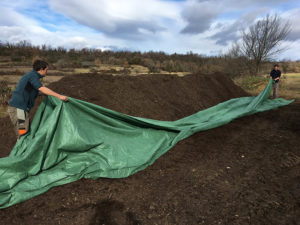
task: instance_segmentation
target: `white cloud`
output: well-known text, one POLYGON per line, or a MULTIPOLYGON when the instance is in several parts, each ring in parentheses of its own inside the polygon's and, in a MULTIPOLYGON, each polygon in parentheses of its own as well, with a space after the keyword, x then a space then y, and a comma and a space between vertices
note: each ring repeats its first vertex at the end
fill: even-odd
POLYGON ((238 13, 242 15, 244 14, 248 14, 251 12, 266 9, 266 7, 275 8, 281 4, 292 1, 294 0, 263 0, 265 1, 257 0, 187 0, 185 7, 183 10, 183 17, 187 23, 186 27, 182 31, 183 33, 196 34, 202 33, 210 29, 213 23, 217 20, 224 14, 229 14, 227 15, 238 13))
POLYGON ((284 41, 281 46, 283 47, 287 47, 285 48, 288 49, 280 54, 279 59, 296 60, 300 60, 300 42, 298 41, 284 41))
POLYGON ((214 29, 216 32, 210 37, 215 40, 216 40, 216 43, 224 46, 228 45, 229 42, 236 41, 241 38, 241 33, 242 31, 247 29, 258 17, 259 16, 266 13, 267 9, 266 8, 262 8, 260 9, 259 9, 243 15, 241 17, 234 20, 226 21, 222 24, 220 21, 218 25, 219 26, 214 29))
POLYGON ((215 20, 222 11, 222 8, 220 2, 215 0, 211 1, 205 1, 191 0, 186 3, 186 4, 182 14, 185 19, 187 20, 188 24, 182 31, 182 33, 189 33, 193 34, 202 33, 209 29, 214 20, 215 20))
POLYGON ((289 36, 288 37, 289 40, 294 41, 299 40, 300 38, 300 22, 299 24, 300 18, 300 8, 296 8, 298 9, 293 9, 282 13, 282 17, 289 21, 291 25, 291 32, 289 36))
POLYGON ((0 26, 15 26, 17 25, 22 26, 26 26, 30 24, 32 25, 36 25, 37 23, 37 22, 31 19, 26 17, 12 9, 7 7, 2 7, 0 4, 0 26))
MULTIPOLYGON (((109 39, 104 37, 103 35, 92 32, 90 28, 80 27, 80 28, 73 26, 64 25, 46 24, 50 26, 52 31, 46 29, 44 24, 33 18, 29 18, 17 11, 26 10, 28 5, 35 6, 36 0, 29 0, 27 5, 20 1, 12 2, 7 1, 1 2, 0 7, 1 14, 0 15, 0 41, 3 43, 8 42, 15 43, 24 40, 30 41, 33 45, 44 45, 42 44, 50 45, 54 47, 62 46, 66 48, 95 48, 104 49, 106 45, 111 45, 115 44, 119 45, 123 45, 122 41, 115 41, 112 43, 109 39)), ((40 6, 38 3, 36 6, 40 6)))
POLYGON ((0 40, 3 42, 19 42, 21 40, 27 39, 23 29, 21 27, 13 26, 0 26, 1 33, 0 34, 0 40))
POLYGON ((243 10, 247 9, 247 8, 251 10, 254 8, 269 7, 276 8, 278 5, 283 4, 288 2, 292 2, 294 0, 218 0, 221 1, 223 5, 226 10, 243 10))
POLYGON ((57 11, 81 24, 95 29, 107 35, 127 39, 144 39, 145 37, 144 33, 147 32, 149 35, 167 29, 164 24, 163 20, 172 20, 176 21, 180 20, 180 7, 175 3, 167 1, 151 0, 144 1, 136 0, 112 0, 108 1, 104 0, 88 0, 84 1, 78 0, 50 0, 50 5, 53 10, 57 11))

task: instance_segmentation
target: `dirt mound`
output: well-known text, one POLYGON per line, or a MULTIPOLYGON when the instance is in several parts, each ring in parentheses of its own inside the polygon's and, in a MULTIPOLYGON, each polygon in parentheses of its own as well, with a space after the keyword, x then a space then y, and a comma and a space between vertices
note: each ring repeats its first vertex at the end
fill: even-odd
MULTIPOLYGON (((236 120, 225 126, 208 131, 198 133, 181 142, 147 169, 125 179, 114 179, 82 180, 52 189, 46 193, 23 203, 0 211, 0 224, 104 224, 108 225, 119 224, 190 224, 298 224, 300 216, 300 156, 299 152, 300 140, 300 103, 296 102, 289 106, 236 120)), ((243 90, 233 84, 232 80, 221 74, 204 75, 198 74, 181 77, 166 75, 148 75, 136 77, 82 74, 78 76, 66 77, 54 84, 49 87, 60 93, 97 104, 126 114, 162 120, 175 120, 229 99, 248 95, 243 90)), ((13 130, 7 118, 0 119, 0 156, 7 155, 13 145, 13 130)))
POLYGON ((123 76, 98 75, 85 74, 77 76, 66 77, 56 83, 51 84, 49 87, 60 93, 76 98, 91 102, 101 106, 115 110, 119 112, 135 116, 164 120, 175 120, 229 99, 247 95, 241 88, 237 86, 227 77, 221 74, 204 75, 198 74, 190 75, 183 77, 179 77, 172 75, 160 75, 162 74, 138 76, 137 77, 123 76))

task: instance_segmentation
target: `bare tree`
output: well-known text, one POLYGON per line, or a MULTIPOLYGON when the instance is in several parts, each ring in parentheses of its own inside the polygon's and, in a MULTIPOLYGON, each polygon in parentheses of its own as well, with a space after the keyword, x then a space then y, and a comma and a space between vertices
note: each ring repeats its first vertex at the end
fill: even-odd
POLYGON ((262 62, 270 60, 283 51, 287 49, 280 46, 283 40, 285 40, 291 30, 291 26, 289 21, 285 21, 276 14, 272 16, 268 15, 264 18, 260 20, 258 20, 255 24, 251 25, 247 31, 246 30, 242 31, 242 42, 240 45, 238 44, 233 47, 232 52, 235 56, 239 55, 239 57, 247 57, 247 64, 250 74, 257 75, 259 71, 262 62))

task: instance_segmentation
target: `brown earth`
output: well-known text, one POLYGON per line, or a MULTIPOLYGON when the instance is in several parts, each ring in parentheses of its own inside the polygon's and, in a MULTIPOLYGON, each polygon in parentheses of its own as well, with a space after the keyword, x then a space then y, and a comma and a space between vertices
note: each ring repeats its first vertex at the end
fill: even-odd
MULTIPOLYGON (((103 224, 107 225, 144 224, 149 225, 160 224, 178 225, 215 224, 263 224, 274 225, 287 224, 296 225, 300 223, 300 102, 296 101, 290 105, 277 109, 238 119, 225 126, 204 132, 200 132, 181 142, 147 169, 125 179, 101 179, 95 180, 83 179, 73 183, 54 188, 42 195, 0 211, 0 224, 68 224, 103 224)), ((164 75, 151 75, 134 77, 122 76, 115 77, 107 75, 86 75, 64 78, 58 82, 50 85, 52 89, 66 95, 88 101, 126 114, 162 120, 175 120, 234 97, 248 96, 243 90, 233 84, 231 80, 221 74, 207 75, 191 75, 183 77, 164 75)), ((0 157, 7 156, 14 145, 14 133, 8 117, 0 120, 0 157)))

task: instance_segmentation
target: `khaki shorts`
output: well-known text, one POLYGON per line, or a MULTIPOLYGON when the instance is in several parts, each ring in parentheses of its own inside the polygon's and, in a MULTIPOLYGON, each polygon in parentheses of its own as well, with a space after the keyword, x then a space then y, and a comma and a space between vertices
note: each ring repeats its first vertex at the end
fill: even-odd
POLYGON ((13 125, 15 129, 15 131, 17 138, 26 133, 29 129, 29 113, 21 109, 16 108, 11 106, 8 106, 8 110, 7 110, 13 125))

